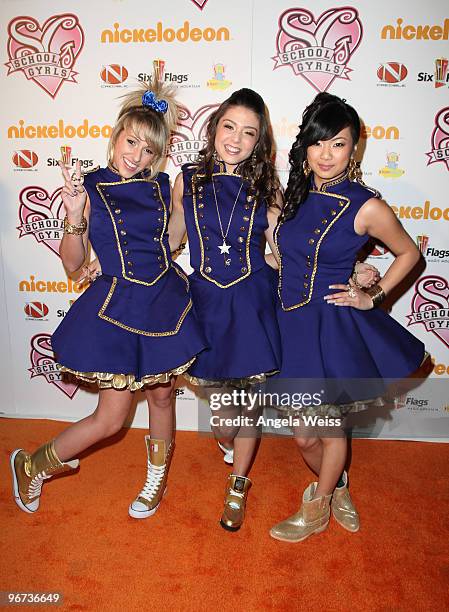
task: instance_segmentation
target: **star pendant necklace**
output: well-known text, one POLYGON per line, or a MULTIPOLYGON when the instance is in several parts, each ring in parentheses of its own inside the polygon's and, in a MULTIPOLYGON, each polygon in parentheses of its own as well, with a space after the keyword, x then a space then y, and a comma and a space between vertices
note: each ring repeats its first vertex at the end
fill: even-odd
POLYGON ((237 203, 243 186, 243 179, 242 181, 233 205, 228 223, 225 232, 223 230, 223 226, 219 209, 214 180, 212 176, 212 183, 219 225, 223 241, 218 247, 220 254, 224 255, 224 262, 227 267, 231 264, 231 259, 229 255, 229 251, 231 247, 226 241, 228 235, 235 209, 237 203))

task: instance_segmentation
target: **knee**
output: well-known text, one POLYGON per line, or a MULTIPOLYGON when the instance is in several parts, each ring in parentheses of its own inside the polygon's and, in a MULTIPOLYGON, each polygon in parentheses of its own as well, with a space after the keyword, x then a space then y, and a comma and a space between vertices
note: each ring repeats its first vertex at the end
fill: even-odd
POLYGON ((301 452, 305 451, 309 451, 314 449, 318 447, 319 443, 320 443, 319 438, 311 437, 295 437, 295 441, 299 448, 301 452))

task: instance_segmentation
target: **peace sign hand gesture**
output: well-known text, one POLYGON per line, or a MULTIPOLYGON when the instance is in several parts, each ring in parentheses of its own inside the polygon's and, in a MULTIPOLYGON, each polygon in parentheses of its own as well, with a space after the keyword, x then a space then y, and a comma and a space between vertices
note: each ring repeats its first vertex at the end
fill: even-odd
POLYGON ((75 172, 70 176, 67 168, 63 162, 59 161, 59 165, 61 169, 64 180, 64 185, 61 194, 63 203, 66 211, 68 222, 71 224, 79 224, 82 220, 87 198, 87 193, 83 186, 83 177, 81 173, 81 168, 80 161, 76 162, 75 172))

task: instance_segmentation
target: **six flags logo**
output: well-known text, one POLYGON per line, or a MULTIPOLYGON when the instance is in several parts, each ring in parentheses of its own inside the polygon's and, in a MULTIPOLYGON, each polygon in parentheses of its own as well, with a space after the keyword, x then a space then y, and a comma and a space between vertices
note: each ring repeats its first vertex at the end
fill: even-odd
POLYGON ((288 9, 279 17, 279 29, 276 41, 277 55, 272 58, 275 63, 274 69, 287 65, 291 67, 295 75, 301 76, 306 80, 318 91, 326 91, 337 77, 348 80, 350 70, 347 65, 351 57, 361 42, 363 30, 357 9, 350 7, 328 9, 316 21, 312 12, 303 8, 288 9))
POLYGON ((53 16, 46 20, 42 27, 36 19, 26 16, 20 16, 13 19, 8 26, 8 39, 7 48, 10 61, 6 63, 9 75, 17 71, 22 71, 28 80, 32 80, 54 99, 64 81, 76 82, 74 77, 78 74, 72 70, 84 43, 84 34, 77 17, 72 14, 62 14, 53 16))
POLYGON ((186 163, 193 163, 197 160, 199 151, 205 146, 206 140, 206 128, 210 115, 218 108, 218 104, 201 106, 196 112, 191 113, 189 109, 185 107, 180 108, 178 124, 176 129, 171 139, 168 149, 168 155, 174 165, 178 167, 186 163))
POLYGON ((428 165, 438 162, 444 162, 449 171, 449 106, 440 110, 435 117, 435 127, 432 134, 431 141, 432 151, 425 153, 429 158, 427 164, 428 165))

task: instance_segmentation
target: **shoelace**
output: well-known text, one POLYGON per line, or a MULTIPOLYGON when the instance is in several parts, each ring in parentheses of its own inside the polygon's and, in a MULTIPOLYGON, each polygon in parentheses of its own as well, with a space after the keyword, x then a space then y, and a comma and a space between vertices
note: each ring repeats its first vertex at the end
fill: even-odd
POLYGON ((44 470, 34 476, 29 485, 28 490, 28 497, 31 499, 40 495, 42 487, 44 480, 48 479, 52 476, 47 474, 44 470))
POLYGON ((148 501, 152 501, 153 497, 157 493, 159 489, 165 473, 166 464, 159 466, 155 466, 148 461, 147 477, 146 481, 142 490, 139 495, 148 501))

